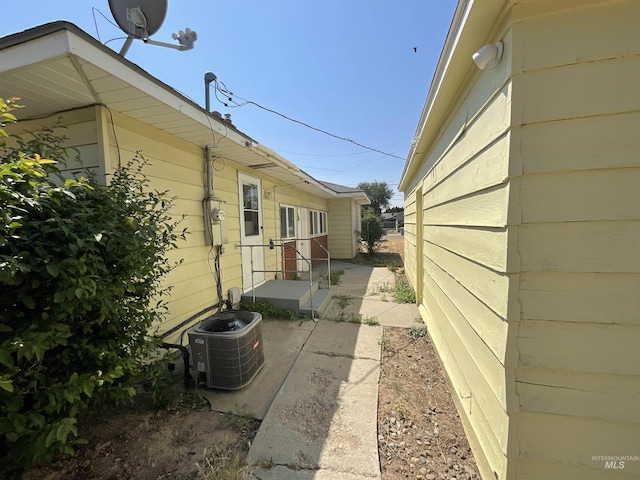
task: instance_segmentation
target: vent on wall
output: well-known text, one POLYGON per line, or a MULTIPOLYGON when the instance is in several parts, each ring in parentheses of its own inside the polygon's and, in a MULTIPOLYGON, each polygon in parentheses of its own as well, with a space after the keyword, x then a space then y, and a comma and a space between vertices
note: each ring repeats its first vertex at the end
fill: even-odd
POLYGON ((216 313, 188 330, 189 343, 191 349, 190 363, 191 369, 205 376, 207 387, 231 390, 242 388, 252 381, 264 364, 264 355, 262 337, 262 316, 259 312, 236 311, 216 313))

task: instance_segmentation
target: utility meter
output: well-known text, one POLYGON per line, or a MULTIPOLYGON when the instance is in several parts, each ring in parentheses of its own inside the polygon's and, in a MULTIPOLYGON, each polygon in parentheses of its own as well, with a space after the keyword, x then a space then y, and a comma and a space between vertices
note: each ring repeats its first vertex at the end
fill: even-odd
POLYGON ((217 197, 211 197, 204 202, 205 232, 205 241, 207 245, 220 246, 228 242, 228 236, 226 224, 226 215, 223 207, 226 202, 217 197))

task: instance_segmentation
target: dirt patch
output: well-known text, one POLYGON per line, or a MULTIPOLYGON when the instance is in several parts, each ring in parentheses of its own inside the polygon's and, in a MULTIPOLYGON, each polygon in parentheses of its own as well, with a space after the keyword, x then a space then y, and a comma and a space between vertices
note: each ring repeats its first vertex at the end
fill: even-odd
MULTIPOLYGON (((438 480, 479 478, 477 467, 459 416, 453 402, 446 378, 423 323, 417 323, 410 329, 384 327, 382 349, 378 415, 378 435, 379 453, 383 480, 414 479, 438 480)), ((381 247, 381 254, 394 253, 404 259, 404 237, 394 235, 384 238, 381 247)))
POLYGON ((450 479, 465 480, 479 478, 476 464, 459 417, 455 408, 445 376, 426 331, 419 323, 411 329, 385 328, 382 341, 382 351, 378 413, 378 440, 380 460, 383 480, 411 479, 442 480, 450 479))
POLYGON ((353 260, 349 260, 349 262, 361 265, 365 265, 377 267, 402 268, 404 259, 404 236, 397 234, 384 236, 380 242, 378 249, 373 256, 367 254, 362 252, 366 252, 366 245, 363 243, 360 251, 353 260))
MULTIPOLYGON (((75 457, 64 457, 55 462, 35 468, 23 475, 22 480, 118 480, 122 479, 153 480, 164 478, 187 480, 205 478, 218 478, 213 473, 221 461, 228 462, 230 458, 238 458, 241 465, 259 425, 257 421, 241 415, 223 414, 211 411, 198 402, 194 405, 177 404, 169 409, 154 411, 147 405, 141 407, 138 399, 138 406, 127 410, 122 409, 92 418, 82 423, 78 433, 90 443, 79 449, 75 457)), ((227 470, 238 466, 225 466, 227 470)))

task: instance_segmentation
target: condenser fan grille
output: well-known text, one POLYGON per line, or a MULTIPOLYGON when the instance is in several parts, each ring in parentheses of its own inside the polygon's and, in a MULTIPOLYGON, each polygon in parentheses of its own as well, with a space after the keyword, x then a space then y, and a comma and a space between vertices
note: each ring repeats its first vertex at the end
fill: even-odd
POLYGON ((207 374, 207 382, 222 388, 234 388, 238 385, 244 385, 252 379, 264 362, 262 339, 262 330, 261 321, 252 328, 244 334, 232 339, 212 337, 207 343, 207 351, 209 362, 212 367, 207 374))
POLYGON ((207 386, 211 388, 232 389, 238 389, 248 384, 260 370, 264 364, 264 354, 262 338, 262 317, 260 313, 254 312, 224 312, 213 315, 188 331, 190 345, 192 350, 191 360, 192 368, 205 374, 207 386))

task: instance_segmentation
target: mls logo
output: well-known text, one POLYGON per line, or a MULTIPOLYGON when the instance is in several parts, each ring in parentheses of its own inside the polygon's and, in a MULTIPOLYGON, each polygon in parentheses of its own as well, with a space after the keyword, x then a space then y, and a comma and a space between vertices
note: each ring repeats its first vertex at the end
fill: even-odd
POLYGON ((624 469, 625 465, 625 461, 606 461, 605 464, 605 469, 624 469))

